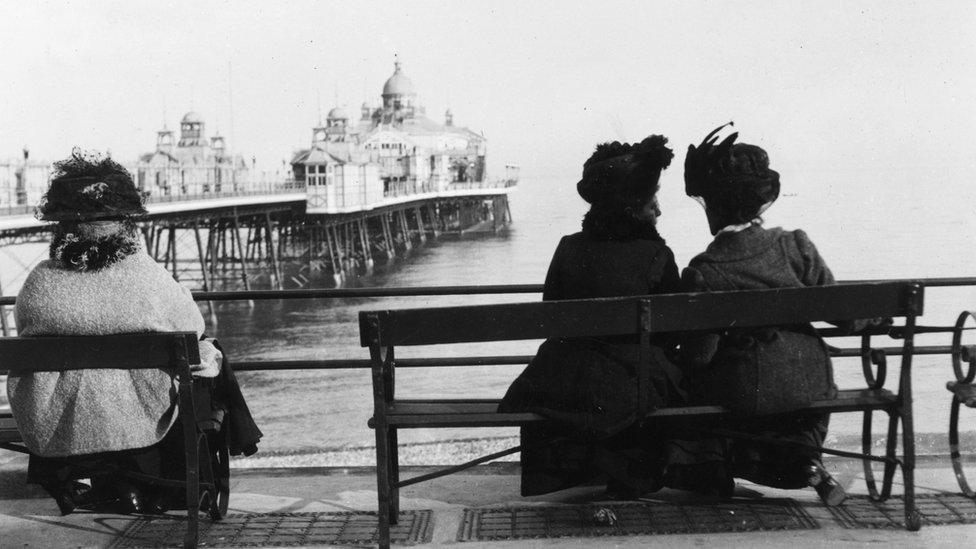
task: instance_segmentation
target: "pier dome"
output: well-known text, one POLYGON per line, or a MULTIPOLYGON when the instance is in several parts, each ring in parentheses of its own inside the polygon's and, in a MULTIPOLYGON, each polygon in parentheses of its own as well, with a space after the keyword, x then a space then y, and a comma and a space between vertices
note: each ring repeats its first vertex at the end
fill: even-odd
POLYGON ((180 140, 178 144, 179 147, 189 147, 206 145, 205 126, 203 118, 200 114, 194 111, 186 112, 180 123, 181 131, 180 140))
POLYGON ((393 75, 388 79, 384 85, 382 94, 383 96, 402 95, 412 95, 416 93, 412 82, 409 77, 402 73, 401 69, 401 65, 398 60, 395 64, 395 70, 393 75))
POLYGON ((186 113, 182 119, 181 123, 203 123, 204 121, 202 116, 198 113, 194 111, 189 111, 191 112, 186 113))
POLYGON ((330 110, 327 115, 327 118, 335 120, 339 119, 348 120, 349 118, 348 114, 344 108, 337 106, 330 110))

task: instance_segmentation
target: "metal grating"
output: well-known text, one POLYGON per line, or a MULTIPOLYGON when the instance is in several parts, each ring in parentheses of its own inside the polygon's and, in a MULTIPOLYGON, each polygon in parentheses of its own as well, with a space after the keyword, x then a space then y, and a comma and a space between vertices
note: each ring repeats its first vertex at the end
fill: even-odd
MULTIPOLYGON (((904 528, 904 510, 902 497, 893 497, 883 502, 875 502, 866 496, 848 497, 842 506, 828 508, 834 516, 845 528, 904 528)), ((916 506, 922 517, 922 525, 963 524, 976 524, 976 501, 960 494, 935 494, 927 493, 916 495, 916 506)))
MULTIPOLYGON (((376 513, 364 512, 341 512, 337 513, 282 513, 229 515, 216 523, 201 519, 199 542, 200 547, 267 547, 321 545, 370 546, 378 544, 378 522, 376 513)), ((132 522, 111 547, 115 549, 143 547, 182 547, 186 524, 186 517, 166 516, 142 516, 132 522)), ((400 511, 398 524, 391 526, 391 541, 398 545, 411 545, 430 542, 432 534, 432 510, 400 511)))
POLYGON ((792 499, 770 499, 758 501, 739 501, 708 504, 682 504, 649 502, 627 503, 466 509, 457 537, 458 541, 480 541, 569 537, 593 537, 610 536, 732 532, 743 531, 816 529, 820 526, 792 499), (618 517, 615 525, 595 525, 592 517, 599 509, 610 509, 618 517))

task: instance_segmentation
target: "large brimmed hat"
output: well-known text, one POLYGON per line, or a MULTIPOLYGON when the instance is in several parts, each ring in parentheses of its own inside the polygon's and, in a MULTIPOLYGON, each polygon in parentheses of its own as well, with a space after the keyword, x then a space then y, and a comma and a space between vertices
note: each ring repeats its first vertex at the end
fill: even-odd
POLYGON ((128 171, 110 158, 76 151, 68 159, 55 163, 55 173, 50 187, 37 208, 37 218, 46 221, 72 221, 79 222, 127 218, 147 213, 144 204, 144 195, 136 188, 128 171))
POLYGON ((743 211, 756 210, 756 215, 778 198, 780 190, 779 173, 769 168, 768 154, 758 146, 734 142, 738 136, 737 132, 731 134, 717 144, 719 131, 734 124, 731 122, 717 128, 708 134, 699 146, 689 145, 685 161, 685 174, 686 194, 710 203, 719 202, 743 211))
POLYGON ((625 199, 645 197, 656 192, 661 171, 670 165, 674 153, 666 146, 668 139, 660 135, 651 135, 640 142, 631 144, 616 142, 600 144, 584 165, 582 177, 577 184, 577 191, 583 199, 592 204, 603 202, 615 198, 625 199))

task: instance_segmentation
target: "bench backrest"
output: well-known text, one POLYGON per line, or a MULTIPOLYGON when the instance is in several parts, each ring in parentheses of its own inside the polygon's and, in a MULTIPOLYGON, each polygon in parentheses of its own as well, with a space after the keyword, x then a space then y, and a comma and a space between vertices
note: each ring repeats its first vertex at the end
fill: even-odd
POLYGON ((178 368, 183 365, 199 364, 200 360, 197 335, 192 332, 167 332, 160 333, 122 334, 118 335, 18 337, 0 338, 0 369, 19 373, 104 368, 127 369, 178 368))
POLYGON ((659 295, 635 297, 372 311, 360 311, 361 346, 401 346, 534 339, 557 337, 622 335, 798 324, 820 321, 840 321, 880 317, 914 317, 923 313, 923 289, 919 284, 906 282, 887 282, 800 288, 659 295))
MULTIPOLYGON (((189 366, 200 363, 200 359, 197 334, 193 332, 165 332, 155 333, 85 336, 0 337, 0 372, 7 371, 12 373, 49 372, 88 369, 171 369, 180 377, 180 406, 186 409, 192 409, 192 394, 185 388, 193 384, 189 366)), ((12 415, 8 412, 0 411, 0 447, 11 450, 26 451, 22 447, 11 444, 22 440, 12 415)))

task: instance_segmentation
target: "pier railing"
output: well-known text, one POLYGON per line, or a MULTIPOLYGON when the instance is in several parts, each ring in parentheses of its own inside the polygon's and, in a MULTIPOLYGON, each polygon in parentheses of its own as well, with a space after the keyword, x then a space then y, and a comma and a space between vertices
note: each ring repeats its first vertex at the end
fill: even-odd
MULTIPOLYGON (((176 192, 169 194, 161 194, 158 190, 149 194, 147 198, 147 204, 182 202, 215 199, 282 194, 305 193, 306 187, 304 182, 289 180, 278 182, 244 183, 226 183, 218 190, 189 193, 176 192)), ((0 205, 0 216, 31 215, 35 212, 36 204, 0 205)))
POLYGON ((305 183, 296 181, 285 181, 277 183, 245 184, 226 184, 219 190, 188 194, 183 193, 165 194, 149 194, 147 203, 163 203, 180 202, 224 198, 231 198, 251 196, 260 196, 278 194, 304 193, 306 189, 305 183))

